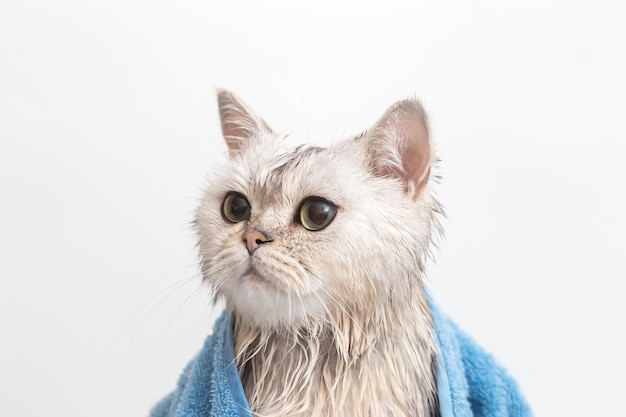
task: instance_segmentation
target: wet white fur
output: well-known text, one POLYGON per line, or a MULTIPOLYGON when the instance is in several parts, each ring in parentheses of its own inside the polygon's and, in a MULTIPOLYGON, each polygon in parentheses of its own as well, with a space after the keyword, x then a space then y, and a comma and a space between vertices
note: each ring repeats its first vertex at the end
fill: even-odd
POLYGON ((310 148, 284 149, 281 140, 239 98, 222 90, 218 95, 224 135, 229 146, 230 158, 209 183, 196 217, 204 279, 213 289, 217 298, 223 298, 235 319, 235 351, 244 388, 254 414, 264 416, 430 416, 436 401, 434 366, 437 354, 431 319, 422 279, 424 261, 429 253, 432 239, 440 229, 437 216, 442 211, 431 190, 434 179, 435 157, 429 142, 426 117, 417 100, 396 102, 373 128, 358 138, 349 139, 325 149, 310 148), (337 216, 329 226, 317 232, 307 231, 295 219, 302 199, 312 196, 322 197, 338 206, 337 216), (219 209, 226 193, 234 191, 246 196, 252 207, 251 220, 233 224, 223 220, 219 209), (265 230, 272 240, 249 255, 242 238, 244 232, 252 228, 265 230), (426 133, 414 147, 406 147, 416 124, 426 133))

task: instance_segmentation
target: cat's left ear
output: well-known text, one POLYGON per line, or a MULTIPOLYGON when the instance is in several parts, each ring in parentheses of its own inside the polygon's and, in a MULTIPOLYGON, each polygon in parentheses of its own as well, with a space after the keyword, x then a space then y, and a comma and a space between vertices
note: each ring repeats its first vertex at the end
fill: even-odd
POLYGON ((405 189, 416 197, 428 181, 430 173, 431 147, 427 116, 420 102, 414 98, 397 102, 386 111, 373 128, 369 130, 361 140, 365 139, 368 147, 367 152, 370 165, 375 175, 400 179, 405 185, 405 189))
POLYGON ((223 89, 217 89, 218 106, 223 136, 228 146, 229 154, 231 157, 244 149, 247 143, 262 134, 270 134, 271 130, 267 124, 248 107, 241 99, 231 92, 223 89))

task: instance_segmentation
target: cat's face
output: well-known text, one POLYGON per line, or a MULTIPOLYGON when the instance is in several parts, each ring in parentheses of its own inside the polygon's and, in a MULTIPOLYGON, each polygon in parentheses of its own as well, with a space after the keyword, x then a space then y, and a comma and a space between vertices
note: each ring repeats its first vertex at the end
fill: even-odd
POLYGON ((406 297, 413 291, 420 290, 419 270, 431 233, 435 204, 428 191, 431 154, 423 111, 416 102, 402 102, 391 108, 374 129, 361 137, 343 142, 328 148, 304 147, 288 150, 282 148, 280 139, 236 97, 227 92, 219 92, 223 132, 230 149, 230 159, 209 185, 197 214, 197 223, 204 278, 239 316, 261 327, 304 326, 314 322, 318 323, 339 310, 348 311, 375 309, 377 305, 406 297))

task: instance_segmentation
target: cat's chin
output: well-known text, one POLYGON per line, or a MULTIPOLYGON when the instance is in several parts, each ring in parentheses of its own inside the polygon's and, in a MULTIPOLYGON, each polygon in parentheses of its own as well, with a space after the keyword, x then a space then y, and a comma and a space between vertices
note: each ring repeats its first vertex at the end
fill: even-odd
POLYGON ((245 305, 247 306, 237 305, 234 309, 237 319, 249 326, 255 328, 268 330, 279 331, 309 327, 310 321, 308 315, 301 311, 294 312, 283 309, 271 309, 261 308, 257 305, 245 305))
POLYGON ((230 308, 235 312, 239 319, 254 327, 280 329, 306 326, 311 320, 311 316, 323 308, 321 302, 317 297, 310 295, 302 296, 286 292, 280 289, 269 280, 258 273, 250 272, 243 276, 238 289, 231 292, 229 299, 230 308))

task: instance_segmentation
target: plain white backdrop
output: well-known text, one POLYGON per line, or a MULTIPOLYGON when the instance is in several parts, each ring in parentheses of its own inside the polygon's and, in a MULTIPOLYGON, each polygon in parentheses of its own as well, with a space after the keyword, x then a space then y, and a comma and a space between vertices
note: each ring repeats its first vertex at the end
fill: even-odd
POLYGON ((393 101, 417 94, 431 115, 433 135, 441 156, 443 181, 437 192, 447 209, 446 233, 427 281, 439 304, 515 374, 538 416, 596 416, 622 414, 626 383, 625 337, 626 180, 626 9, 621 1, 559 1, 357 2, 254 2, 160 1, 0 0, 0 416, 141 416, 174 385, 181 369, 202 344, 216 314, 200 281, 190 223, 207 174, 225 155, 214 99, 215 86, 232 89, 250 103, 278 132, 293 132, 294 142, 329 143, 367 129, 393 101))

